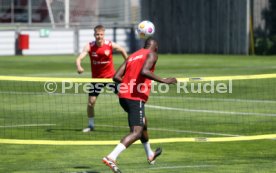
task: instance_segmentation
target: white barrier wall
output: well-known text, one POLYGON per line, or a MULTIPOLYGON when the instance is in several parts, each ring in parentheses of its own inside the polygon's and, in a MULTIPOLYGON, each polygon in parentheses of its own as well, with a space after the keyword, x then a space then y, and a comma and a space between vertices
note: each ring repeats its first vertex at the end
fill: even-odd
POLYGON ((74 52, 74 31, 72 30, 51 30, 49 36, 47 37, 40 37, 40 35, 39 30, 35 30, 27 31, 29 30, 25 30, 20 32, 22 34, 28 34, 29 36, 29 49, 27 50, 23 50, 22 53, 24 55, 37 55, 58 54, 73 54, 74 52))
POLYGON ((16 36, 15 31, 0 31, 0 56, 3 55, 15 55, 15 44, 16 36))
MULTIPOLYGON (((22 55, 40 55, 71 54, 75 54, 80 53, 85 45, 89 42, 95 40, 93 35, 94 33, 93 29, 81 29, 76 32, 73 30, 55 30, 51 29, 48 37, 40 37, 40 30, 21 30, 19 34, 25 34, 29 35, 29 50, 22 50, 22 55)), ((0 31, 0 55, 14 55, 16 54, 15 50, 16 32, 14 31, 0 31)), ((129 37, 130 29, 119 29, 119 27, 116 31, 116 43, 123 47, 128 51, 130 50, 130 46, 129 37)), ((105 32, 105 39, 112 41, 114 41, 114 30, 108 28, 105 32)))
POLYGON ((128 53, 130 50, 130 44, 129 37, 130 29, 117 29, 116 32, 116 43, 125 48, 128 53))

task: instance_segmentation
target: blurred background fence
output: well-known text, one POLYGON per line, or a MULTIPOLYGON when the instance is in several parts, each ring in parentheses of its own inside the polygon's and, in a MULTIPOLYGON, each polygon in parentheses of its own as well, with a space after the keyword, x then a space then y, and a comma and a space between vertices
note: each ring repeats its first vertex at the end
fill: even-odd
POLYGON ((117 42, 123 46, 130 52, 135 51, 139 46, 139 42, 135 34, 135 26, 142 20, 151 20, 157 27, 155 36, 160 42, 159 49, 161 53, 197 53, 220 54, 276 54, 276 28, 274 16, 275 12, 276 2, 272 0, 175 0, 89 0, 0 0, 0 55, 10 55, 21 54, 25 55, 38 54, 75 54, 79 53, 85 43, 93 39, 93 27, 98 24, 104 24, 107 28, 107 39, 117 42), (18 39, 22 34, 28 36, 27 46, 20 47, 20 42, 27 41, 18 39))

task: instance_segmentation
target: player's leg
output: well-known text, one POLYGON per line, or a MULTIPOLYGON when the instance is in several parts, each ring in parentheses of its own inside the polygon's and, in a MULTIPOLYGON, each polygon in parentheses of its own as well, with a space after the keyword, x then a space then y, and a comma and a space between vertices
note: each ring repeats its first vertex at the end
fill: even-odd
POLYGON ((145 123, 145 120, 144 115, 145 117, 144 110, 144 104, 142 101, 138 101, 125 99, 120 99, 120 105, 121 103, 122 107, 126 107, 123 105, 127 105, 127 110, 124 108, 128 113, 128 122, 130 129, 130 133, 123 138, 121 139, 121 143, 128 147, 137 140, 141 139, 145 123))
POLYGON ((145 124, 143 128, 142 135, 140 139, 141 142, 145 150, 147 157, 148 160, 154 156, 154 153, 151 148, 149 141, 149 137, 147 129, 147 119, 145 116, 144 120, 144 124, 145 124))
POLYGON ((126 99, 120 99, 120 104, 124 110, 128 113, 128 120, 130 129, 130 133, 123 137, 120 142, 114 149, 107 157, 103 158, 103 162, 108 166, 115 172, 113 168, 112 169, 112 165, 115 165, 115 169, 119 169, 116 164, 116 160, 120 153, 122 152, 132 144, 136 141, 140 139, 142 135, 144 123, 143 121, 144 111, 144 104, 139 101, 135 101, 126 99), (109 165, 107 161, 107 160, 111 161, 109 165))
POLYGON ((131 129, 129 134, 122 138, 120 142, 121 143, 127 148, 136 141, 140 139, 142 135, 143 130, 143 126, 131 126, 130 129, 131 129))
MULTIPOLYGON (((122 138, 120 142, 114 149, 107 157, 103 158, 103 162, 113 170, 112 165, 107 165, 109 164, 105 161, 108 160, 113 161, 113 165, 114 163, 116 166, 116 160, 120 153, 122 152, 132 144, 136 141, 140 139, 142 134, 143 128, 143 126, 132 126, 129 134, 122 138)), ((116 167, 116 169, 119 169, 117 165, 116 167)))
POLYGON ((118 151, 116 148, 107 156, 114 160, 116 160, 117 157, 120 153, 121 151, 119 150, 124 148, 124 149, 128 147, 137 140, 138 140, 141 138, 143 130, 144 124, 144 120, 143 122, 144 116, 144 103, 140 101, 125 99, 123 98, 122 100, 120 97, 120 104, 123 109, 128 113, 128 121, 130 129, 130 130, 129 134, 128 134, 121 139, 120 144, 118 144, 118 151))
POLYGON ((96 96, 89 96, 88 99, 87 109, 88 123, 88 127, 84 129, 83 128, 83 132, 87 132, 95 130, 94 129, 94 119, 95 113, 94 109, 97 98, 96 96))
POLYGON ((146 115, 143 120, 144 121, 144 125, 142 135, 140 141, 143 143, 148 141, 149 139, 147 128, 147 120, 146 115))
POLYGON ((84 129, 83 128, 83 132, 88 132, 93 131, 95 126, 94 123, 95 111, 94 109, 97 98, 100 93, 103 86, 101 83, 91 83, 91 86, 89 90, 88 98, 87 109, 88 123, 88 127, 84 129))
POLYGON ((149 137, 147 129, 147 119, 148 118, 144 117, 144 124, 145 124, 143 128, 142 136, 141 136, 140 140, 145 150, 147 157, 148 163, 150 164, 154 164, 157 157, 161 155, 162 151, 162 149, 161 148, 157 148, 154 153, 152 150, 149 142, 149 137))
POLYGON ((120 173, 119 167, 117 165, 116 160, 120 153, 122 152, 132 144, 139 139, 140 139, 142 134, 143 128, 142 126, 132 126, 129 134, 122 138, 120 142, 108 156, 103 158, 103 163, 104 163, 108 166, 114 171, 112 172, 116 172, 120 173))

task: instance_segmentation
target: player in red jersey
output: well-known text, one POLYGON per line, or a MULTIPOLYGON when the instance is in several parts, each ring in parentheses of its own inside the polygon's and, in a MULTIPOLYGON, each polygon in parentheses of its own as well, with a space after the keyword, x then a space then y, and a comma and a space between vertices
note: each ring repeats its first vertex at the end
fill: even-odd
POLYGON ((153 152, 148 141, 149 141, 147 130, 147 122, 146 118, 144 114, 144 105, 147 101, 150 93, 151 85, 151 80, 163 83, 169 84, 173 84, 177 82, 176 78, 166 78, 164 79, 154 74, 154 69, 158 58, 157 53, 158 46, 157 41, 152 38, 146 40, 144 48, 137 51, 131 55, 129 57, 120 67, 115 75, 113 79, 116 82, 120 83, 119 98, 120 104, 124 110, 128 113, 128 121, 130 129, 130 133, 123 137, 120 142, 109 155, 103 158, 103 162, 113 170, 113 172, 121 172, 116 164, 116 160, 119 154, 127 148, 137 140, 140 139, 143 145, 147 155, 148 163, 153 164, 156 158, 161 154, 162 150, 161 148, 157 148, 156 152, 153 152))
MULTIPOLYGON (((124 48, 113 42, 104 39, 105 33, 105 28, 101 25, 97 25, 94 29, 94 33, 95 41, 90 42, 86 44, 79 56, 77 57, 76 62, 77 72, 80 74, 85 71, 81 65, 81 61, 85 58, 88 53, 89 55, 91 64, 92 74, 92 78, 113 78, 115 72, 112 54, 113 54, 113 50, 120 52, 124 59, 127 59, 128 56, 124 48)), ((95 117, 94 108, 97 97, 100 93, 103 87, 107 85, 113 86, 115 93, 117 92, 116 87, 111 82, 110 84, 106 83, 91 83, 91 88, 89 92, 88 102, 87 109, 87 113, 89 121, 87 128, 83 129, 83 132, 88 132, 94 130, 94 115, 95 117)))

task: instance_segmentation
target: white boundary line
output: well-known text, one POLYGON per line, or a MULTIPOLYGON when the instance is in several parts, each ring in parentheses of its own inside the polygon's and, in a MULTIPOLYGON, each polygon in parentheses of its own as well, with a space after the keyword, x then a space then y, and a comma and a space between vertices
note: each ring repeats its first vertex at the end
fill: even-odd
POLYGON ((17 124, 19 125, 14 125, 0 126, 0 128, 7 128, 22 127, 31 127, 46 126, 56 126, 56 124, 17 124))
MULTIPOLYGON (((243 99, 238 99, 220 98, 211 98, 193 97, 188 97, 170 96, 157 96, 153 95, 149 97, 152 98, 166 98, 186 100, 192 100, 209 101, 213 101, 230 102, 244 102, 261 103, 269 103, 276 104, 276 101, 272 100, 261 100, 243 99)), ((67 95, 88 95, 85 93, 54 93, 50 94, 46 92, 30 92, 12 91, 0 91, 1 94, 13 94, 30 95, 67 95)), ((111 95, 103 93, 104 97, 106 95, 111 95)))
POLYGON ((150 96, 150 98, 158 97, 159 98, 163 98, 180 99, 184 100, 187 99, 192 100, 209 101, 213 101, 230 102, 244 102, 261 103, 274 103, 275 105, 276 101, 274 100, 261 100, 245 99, 236 99, 232 98, 234 99, 224 98, 210 98, 194 97, 184 97, 168 96, 150 96))
POLYGON ((263 116, 270 116, 275 117, 276 115, 276 114, 262 113, 258 113, 242 112, 233 112, 227 111, 211 110, 206 110, 194 109, 178 108, 169 107, 159 106, 152 105, 146 104, 148 105, 144 105, 148 108, 158 109, 165 110, 184 111, 182 112, 192 112, 207 113, 218 114, 222 114, 239 115, 246 115, 263 116))
POLYGON ((159 167, 153 167, 148 169, 152 169, 157 170, 162 169, 174 169, 189 168, 197 168, 208 167, 212 167, 216 165, 187 165, 185 166, 173 166, 159 167))

